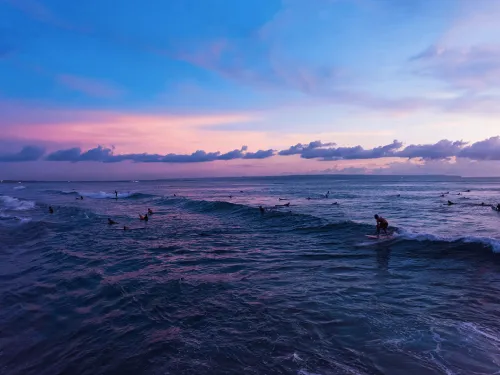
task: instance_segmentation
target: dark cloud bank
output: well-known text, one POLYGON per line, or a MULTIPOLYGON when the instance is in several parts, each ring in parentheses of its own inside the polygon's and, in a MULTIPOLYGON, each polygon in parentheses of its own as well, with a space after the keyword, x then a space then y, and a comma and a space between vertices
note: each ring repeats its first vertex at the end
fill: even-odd
POLYGON ((395 140, 390 144, 369 149, 365 149, 361 146, 347 147, 338 147, 333 143, 325 143, 317 141, 306 144, 297 144, 285 150, 277 151, 271 149, 249 152, 246 146, 226 153, 210 152, 199 150, 191 154, 164 154, 166 155, 144 153, 140 154, 115 154, 113 149, 100 146, 86 151, 76 148, 64 149, 47 154, 43 148, 36 146, 26 146, 20 151, 16 153, 0 153, 0 162, 21 162, 42 160, 55 162, 59 161, 72 162, 92 162, 113 163, 125 161, 130 161, 140 163, 194 163, 243 159, 264 159, 279 155, 284 156, 297 155, 305 159, 314 159, 322 161, 345 160, 361 160, 393 157, 410 159, 415 158, 427 160, 444 160, 454 157, 475 160, 500 160, 500 135, 488 139, 470 144, 468 142, 443 140, 433 144, 409 145, 403 148, 403 143, 395 140))

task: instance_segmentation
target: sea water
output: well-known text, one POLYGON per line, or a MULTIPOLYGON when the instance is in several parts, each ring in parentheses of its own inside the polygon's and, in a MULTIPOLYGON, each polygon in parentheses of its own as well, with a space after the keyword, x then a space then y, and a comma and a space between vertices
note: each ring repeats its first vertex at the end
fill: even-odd
POLYGON ((500 248, 500 214, 490 208, 500 202, 500 179, 469 179, 450 177, 303 176, 284 177, 117 182, 31 182, 0 184, 0 373, 8 375, 101 374, 446 374, 498 374, 500 370, 500 248), (394 239, 379 242, 365 237, 375 232, 374 213, 388 219, 394 239), (138 219, 150 208, 154 213, 147 222, 138 219), (107 225, 108 217, 119 223, 107 225))

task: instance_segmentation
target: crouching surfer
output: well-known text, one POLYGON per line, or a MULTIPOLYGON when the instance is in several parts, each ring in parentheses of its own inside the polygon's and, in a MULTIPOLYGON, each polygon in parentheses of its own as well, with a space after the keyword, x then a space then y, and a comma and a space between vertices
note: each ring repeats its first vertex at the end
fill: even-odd
POLYGON ((377 231, 377 236, 381 235, 380 234, 381 229, 387 237, 388 235, 387 231, 388 225, 388 221, 384 218, 376 214, 375 213, 374 217, 377 223, 376 229, 377 231))

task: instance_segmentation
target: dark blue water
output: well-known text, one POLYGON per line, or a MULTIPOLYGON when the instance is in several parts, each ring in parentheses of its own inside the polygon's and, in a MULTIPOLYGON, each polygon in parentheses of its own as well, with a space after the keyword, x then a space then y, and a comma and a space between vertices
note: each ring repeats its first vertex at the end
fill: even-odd
POLYGON ((90 374, 500 374, 500 253, 500 214, 489 207, 500 202, 500 179, 482 179, 395 177, 295 177, 141 182, 0 184, 0 374, 90 374), (364 236, 374 232, 374 212, 388 218, 394 238, 378 242, 364 236), (137 218, 150 208, 155 212, 146 223, 137 218), (268 208, 263 216, 258 210, 259 204, 268 208), (120 224, 107 225, 108 216, 120 224), (289 202, 291 207, 273 207, 289 202), (451 199, 456 205, 443 205, 451 199))

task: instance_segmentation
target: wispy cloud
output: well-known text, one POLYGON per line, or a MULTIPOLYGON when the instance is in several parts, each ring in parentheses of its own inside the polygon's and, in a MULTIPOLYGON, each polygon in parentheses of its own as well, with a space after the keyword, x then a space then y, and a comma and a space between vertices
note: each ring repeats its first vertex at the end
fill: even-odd
POLYGON ((78 91, 87 95, 99 98, 115 98, 121 96, 125 91, 109 83, 94 79, 90 78, 77 76, 69 74, 58 74, 55 79, 61 84, 72 90, 78 91))
POLYGON ((59 28, 72 31, 78 31, 80 32, 87 31, 87 29, 79 27, 73 24, 58 16, 48 7, 44 5, 41 1, 35 0, 0 0, 21 11, 36 20, 53 26, 59 28))
POLYGON ((418 74, 434 78, 442 81, 449 85, 451 88, 469 90, 474 92, 478 92, 494 88, 498 88, 500 84, 500 45, 494 46, 476 46, 465 48, 452 48, 448 47, 432 46, 413 57, 411 60, 419 63, 418 74))

